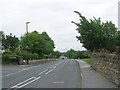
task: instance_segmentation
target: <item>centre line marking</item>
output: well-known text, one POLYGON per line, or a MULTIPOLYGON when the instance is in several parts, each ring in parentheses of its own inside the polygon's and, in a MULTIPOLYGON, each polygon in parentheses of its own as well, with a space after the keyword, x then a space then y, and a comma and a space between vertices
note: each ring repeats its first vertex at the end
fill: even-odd
POLYGON ((36 78, 33 80, 20 86, 17 88, 21 88, 37 80, 41 78, 42 77, 37 77, 39 78, 36 78))
POLYGON ((15 90, 19 88, 21 88, 37 80, 41 78, 42 77, 36 77, 38 78, 34 77, 32 77, 28 79, 12 87, 11 87, 8 89, 6 90, 10 90, 15 89, 15 90))
POLYGON ((39 73, 39 75, 43 74, 45 72, 49 70, 47 69, 39 73))
POLYGON ((52 83, 59 84, 63 84, 65 82, 63 81, 57 81, 52 83))
POLYGON ((52 67, 55 68, 56 68, 56 66, 52 67))
POLYGON ((36 78, 37 77, 32 77, 28 79, 14 86, 9 89, 9 90, 13 88, 15 88, 24 83, 28 81, 36 78))
POLYGON ((52 69, 47 72, 44 74, 48 74, 54 70, 52 69))

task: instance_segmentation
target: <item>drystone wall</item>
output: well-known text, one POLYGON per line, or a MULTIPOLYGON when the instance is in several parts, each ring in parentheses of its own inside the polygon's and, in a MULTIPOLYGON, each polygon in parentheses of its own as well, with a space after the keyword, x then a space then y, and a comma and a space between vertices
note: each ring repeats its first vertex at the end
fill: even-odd
POLYGON ((117 48, 116 52, 113 54, 108 53, 104 52, 94 53, 91 55, 92 62, 91 60, 91 67, 102 74, 103 75, 107 78, 112 82, 118 85, 119 87, 120 85, 119 79, 120 80, 119 76, 120 76, 119 72, 120 68, 119 70, 120 64, 120 59, 119 61, 120 57, 120 52, 117 51, 120 50, 120 46, 119 48, 117 48))

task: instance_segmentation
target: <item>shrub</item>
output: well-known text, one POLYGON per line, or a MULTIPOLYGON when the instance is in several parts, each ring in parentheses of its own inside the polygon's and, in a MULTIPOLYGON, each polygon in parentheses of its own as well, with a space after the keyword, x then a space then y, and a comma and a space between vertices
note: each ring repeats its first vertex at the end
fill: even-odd
POLYGON ((33 59, 38 59, 39 58, 39 54, 35 53, 33 53, 31 57, 33 59))
POLYGON ((31 53, 30 52, 21 50, 20 52, 20 50, 16 50, 15 53, 20 56, 25 60, 31 59, 31 53))
POLYGON ((8 51, 5 51, 2 56, 2 63, 5 64, 17 64, 18 62, 21 58, 20 56, 15 54, 16 53, 12 53, 8 51))

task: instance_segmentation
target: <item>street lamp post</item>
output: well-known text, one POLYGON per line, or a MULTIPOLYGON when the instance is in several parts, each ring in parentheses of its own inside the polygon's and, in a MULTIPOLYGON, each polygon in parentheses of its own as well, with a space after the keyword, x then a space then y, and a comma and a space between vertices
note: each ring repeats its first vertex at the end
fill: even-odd
MULTIPOLYGON (((26 49, 28 53, 28 24, 31 22, 26 22, 26 31, 27 43, 26 49)), ((27 64, 29 64, 29 60, 27 56, 27 64)))

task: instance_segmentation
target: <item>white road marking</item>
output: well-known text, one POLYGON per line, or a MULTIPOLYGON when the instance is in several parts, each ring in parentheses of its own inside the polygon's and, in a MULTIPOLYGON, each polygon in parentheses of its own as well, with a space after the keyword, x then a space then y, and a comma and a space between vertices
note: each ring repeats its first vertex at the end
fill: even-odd
POLYGON ((83 76, 82 72, 81 74, 81 78, 83 76))
POLYGON ((18 88, 21 88, 37 80, 41 78, 42 77, 36 77, 38 78, 34 77, 32 77, 28 79, 14 86, 9 88, 8 90, 14 89, 15 87, 15 90, 18 88))
POLYGON ((13 73, 11 73, 9 74, 5 75, 8 76, 15 74, 13 73))
MULTIPOLYGON (((21 88, 41 78, 41 77, 39 76, 39 77, 32 77, 16 85, 9 88, 9 89, 6 90, 10 90, 13 89, 15 90, 19 88, 21 88)), ((58 65, 61 64, 63 61, 59 62, 58 64, 55 64, 55 66, 52 66, 50 68, 54 68, 50 70, 49 69, 47 69, 39 73, 40 76, 42 73, 45 73, 46 75, 52 72, 58 65), (48 72, 46 72, 47 70, 48 72), (49 70, 49 71, 48 70, 49 70), (46 72, 46 73, 45 72, 46 72)), ((33 66, 33 67, 26 68, 21 70, 22 70, 14 73, 11 73, 7 75, 8 76, 22 71, 27 70, 35 67, 37 67, 41 65, 38 65, 38 66, 33 66)), ((64 81, 57 81, 52 83, 64 83, 64 81)))
POLYGON ((4 76, 3 77, 12 75, 17 73, 22 72, 22 70, 14 73, 12 73, 8 74, 4 76))
POLYGON ((44 74, 48 74, 54 70, 55 69, 52 69, 47 72, 44 74))
POLYGON ((16 74, 23 71, 31 69, 35 67, 41 66, 39 65, 31 67, 28 68, 25 68, 19 71, 12 73, 2 76, 3 77, 7 76, 7 77, 11 75, 16 74))
POLYGON ((52 67, 55 68, 56 68, 56 66, 52 67))
POLYGON ((37 77, 32 77, 28 79, 12 87, 9 89, 15 88, 24 83, 28 81, 36 78, 37 77))
POLYGON ((63 81, 56 81, 52 83, 59 84, 63 84, 65 82, 63 81))
POLYGON ((49 70, 50 69, 47 69, 43 71, 38 74, 40 75, 49 70))
POLYGON ((20 86, 17 88, 21 88, 37 80, 41 78, 42 77, 37 77, 39 78, 36 78, 33 80, 20 86))
POLYGON ((38 66, 34 66, 27 68, 22 69, 22 70, 26 70, 31 69, 42 65, 36 65, 38 66))

